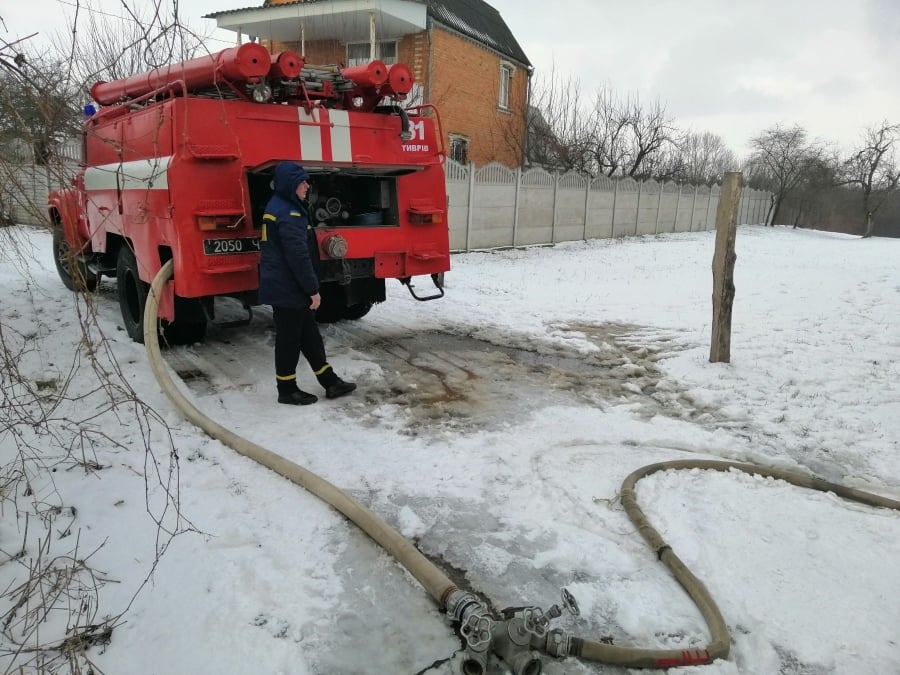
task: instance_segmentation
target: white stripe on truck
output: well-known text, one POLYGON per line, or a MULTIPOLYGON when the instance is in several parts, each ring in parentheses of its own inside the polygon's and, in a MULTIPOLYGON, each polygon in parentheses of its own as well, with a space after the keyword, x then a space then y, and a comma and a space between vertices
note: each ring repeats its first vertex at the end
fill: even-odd
POLYGON ((349 119, 349 113, 345 110, 332 110, 328 111, 332 123, 331 130, 332 154, 332 161, 339 162, 351 162, 352 158, 349 119))
POLYGON ((85 190, 97 190, 133 189, 156 190, 168 189, 168 171, 172 160, 171 156, 94 166, 86 168, 84 176, 85 190))
POLYGON ((319 111, 316 107, 312 109, 312 115, 306 113, 305 108, 299 107, 300 135, 300 154, 301 160, 312 161, 323 161, 322 131, 322 126, 319 125, 319 111))

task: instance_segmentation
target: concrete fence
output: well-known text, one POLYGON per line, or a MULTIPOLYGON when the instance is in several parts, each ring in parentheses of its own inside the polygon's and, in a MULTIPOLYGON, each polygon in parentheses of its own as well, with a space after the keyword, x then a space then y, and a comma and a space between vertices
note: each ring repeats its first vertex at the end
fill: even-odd
MULTIPOLYGON (((720 187, 692 186, 650 180, 641 182, 630 179, 592 178, 575 173, 554 174, 537 168, 527 170, 511 169, 499 164, 489 164, 480 168, 448 160, 445 167, 449 209, 450 245, 456 251, 548 244, 567 241, 710 230, 714 229, 720 187)), ((49 167, 28 163, 0 164, 0 209, 11 215, 13 222, 43 224, 47 191, 65 186, 77 169, 77 162, 66 160, 49 167)), ((744 188, 741 199, 738 223, 762 223, 766 219, 771 193, 744 188)))
MULTIPOLYGON (((489 164, 480 168, 448 160, 446 166, 451 249, 455 251, 547 244, 567 241, 710 230, 714 229, 720 187, 680 185, 672 182, 636 181, 630 178, 612 179, 602 176, 594 178, 575 173, 549 173, 542 169, 511 169, 499 164, 489 164)), ((745 188, 742 193, 739 215, 739 223, 763 223, 770 203, 770 193, 745 188)))
POLYGON ((77 170, 77 164, 73 162, 62 164, 55 162, 49 166, 42 166, 29 162, 0 162, 0 217, 10 218, 13 222, 36 225, 45 224, 47 196, 49 192, 69 185, 70 178, 77 170))

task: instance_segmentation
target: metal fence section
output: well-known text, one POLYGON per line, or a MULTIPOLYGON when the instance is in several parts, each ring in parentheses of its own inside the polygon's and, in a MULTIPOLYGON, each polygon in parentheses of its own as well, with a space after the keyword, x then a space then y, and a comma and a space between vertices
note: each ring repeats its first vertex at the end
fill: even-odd
MULTIPOLYGON (((714 230, 720 187, 681 185, 672 182, 638 181, 631 178, 612 179, 604 176, 593 178, 572 172, 560 174, 550 173, 540 168, 513 169, 494 163, 479 168, 447 160, 445 167, 449 205, 450 249, 457 251, 549 244, 566 241, 714 230)), ((744 188, 742 193, 739 214, 740 224, 764 223, 770 202, 770 192, 744 188)))

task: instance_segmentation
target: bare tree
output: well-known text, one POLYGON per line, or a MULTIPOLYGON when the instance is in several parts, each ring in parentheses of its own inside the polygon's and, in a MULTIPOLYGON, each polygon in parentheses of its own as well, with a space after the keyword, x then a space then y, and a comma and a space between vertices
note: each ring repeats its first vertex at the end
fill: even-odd
POLYGON ((627 164, 622 168, 625 175, 637 178, 648 178, 652 176, 652 167, 659 156, 666 151, 676 149, 683 138, 681 133, 674 124, 674 120, 668 115, 665 105, 657 100, 645 107, 641 103, 636 96, 628 102, 631 111, 628 140, 627 164))
POLYGON ((595 94, 590 108, 584 106, 579 84, 575 79, 563 80, 551 72, 549 77, 539 81, 532 90, 531 107, 529 113, 527 158, 530 163, 558 170, 572 170, 591 175, 646 177, 654 175, 657 168, 665 165, 665 157, 678 146, 680 134, 661 101, 645 106, 636 94, 622 98, 608 85, 602 85, 595 94))
POLYGON ((565 79, 559 78, 554 66, 547 76, 536 81, 531 89, 527 117, 526 149, 525 156, 528 164, 544 167, 545 169, 562 171, 573 170, 590 173, 586 151, 590 130, 590 114, 585 112, 579 82, 571 78, 565 79))
POLYGON ((723 138, 710 132, 692 132, 687 134, 674 152, 679 161, 675 165, 677 171, 676 178, 681 181, 692 184, 701 184, 712 185, 722 181, 726 172, 738 170, 739 162, 734 152, 727 147, 723 138))
POLYGON ((784 200, 800 185, 806 174, 821 159, 823 151, 821 144, 810 143, 807 139, 807 131, 798 125, 787 127, 777 125, 766 130, 751 140, 752 153, 747 168, 755 184, 754 187, 764 187, 772 192, 772 201, 766 224, 773 225, 777 222, 784 200))
MULTIPOLYGON (((0 462, 0 511, 22 538, 5 537, 0 556, 3 580, 0 596, 0 659, 11 672, 96 673, 86 649, 107 642, 129 607, 108 607, 102 588, 113 580, 92 568, 92 556, 103 544, 93 532, 90 545, 85 541, 91 525, 56 486, 57 477, 78 472, 99 476, 113 463, 105 453, 114 444, 123 452, 143 448, 146 510, 157 526, 156 557, 150 564, 144 584, 174 536, 193 529, 180 511, 179 458, 166 421, 141 400, 120 366, 97 318, 97 295, 75 293, 72 304, 81 330, 46 324, 40 310, 45 298, 30 273, 35 255, 24 227, 0 228, 0 260, 20 271, 23 284, 9 284, 8 296, 21 298, 23 310, 0 313, 0 440, 5 451, 0 462), (66 345, 66 362, 47 363, 46 344, 66 345), (125 423, 137 430, 136 444, 119 441, 112 431, 125 423)), ((0 39, 0 141, 0 197, 11 197, 24 205, 22 175, 34 172, 33 159, 44 162, 39 174, 60 185, 71 177, 53 153, 54 145, 76 129, 84 75, 73 76, 75 47, 59 50, 57 58, 0 39)), ((134 46, 147 70, 149 53, 164 54, 175 42, 155 38, 160 24, 134 22, 144 40, 134 46), (171 45, 156 52, 154 45, 171 45)), ((93 40, 76 22, 71 33, 93 40)), ((181 30, 178 21, 167 23, 168 30, 181 30)), ((114 39, 112 30, 103 39, 114 39)))
POLYGON ((654 175, 654 167, 661 166, 666 152, 677 147, 680 136, 672 118, 668 116, 665 106, 658 100, 646 108, 636 94, 623 98, 605 84, 597 91, 592 112, 584 129, 586 136, 580 147, 586 147, 584 163, 586 172, 593 175, 647 177, 654 175))
POLYGON ((50 160, 54 146, 77 132, 81 118, 77 104, 77 90, 73 88, 67 74, 66 61, 50 58, 45 54, 28 56, 21 52, 10 59, 0 59, 0 141, 8 145, 18 143, 27 144, 32 150, 35 161, 43 165, 50 160))
POLYGON ((114 16, 89 3, 81 3, 85 17, 71 33, 57 33, 52 40, 58 55, 67 55, 71 64, 72 80, 87 88, 99 80, 109 81, 126 77, 194 57, 202 47, 203 36, 197 34, 182 22, 177 12, 168 12, 159 4, 133 6, 123 2, 121 16, 114 16), (102 40, 96 40, 97 35, 104 36, 102 40))
POLYGON ((804 221, 815 225, 820 218, 825 204, 829 201, 828 195, 836 190, 839 182, 838 175, 840 163, 836 156, 824 153, 819 157, 811 159, 789 203, 785 202, 790 208, 793 227, 797 229, 804 221))
POLYGON ((900 178, 895 152, 895 143, 900 133, 900 124, 891 124, 884 120, 880 125, 867 128, 860 143, 843 165, 843 184, 861 189, 863 202, 862 209, 865 225, 864 237, 871 237, 875 230, 875 214, 893 192, 897 191, 900 178))
POLYGON ((629 127, 634 119, 634 114, 629 102, 623 102, 620 98, 608 85, 604 85, 597 91, 585 141, 588 149, 586 159, 589 169, 588 173, 611 176, 623 173, 623 167, 627 161, 629 127))

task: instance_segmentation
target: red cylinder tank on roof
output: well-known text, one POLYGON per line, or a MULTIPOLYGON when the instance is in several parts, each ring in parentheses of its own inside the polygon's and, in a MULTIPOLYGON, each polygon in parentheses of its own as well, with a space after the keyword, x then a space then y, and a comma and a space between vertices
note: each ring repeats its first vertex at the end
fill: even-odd
POLYGON ((386 65, 378 60, 376 60, 364 65, 354 66, 341 69, 341 75, 345 78, 353 82, 362 89, 377 89, 383 85, 388 79, 388 70, 386 65))
POLYGON ((272 58, 267 49, 258 43, 247 43, 217 53, 162 67, 149 72, 110 82, 98 82, 91 87, 91 97, 100 105, 109 105, 128 99, 133 99, 182 80, 187 89, 210 87, 227 82, 253 82, 267 75, 272 67, 272 58))
POLYGON ((294 52, 290 51, 282 51, 271 55, 271 66, 270 76, 277 78, 292 79, 299 77, 305 64, 305 59, 294 52))
POLYGON ((390 96, 405 96, 411 91, 414 81, 409 67, 403 64, 394 64, 388 67, 387 81, 380 91, 383 95, 390 96))

